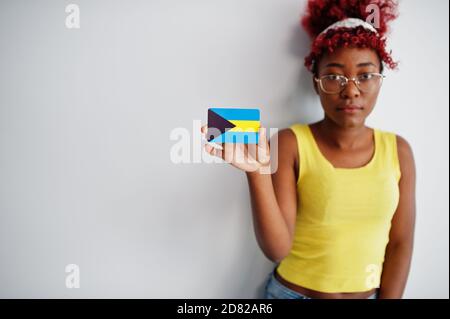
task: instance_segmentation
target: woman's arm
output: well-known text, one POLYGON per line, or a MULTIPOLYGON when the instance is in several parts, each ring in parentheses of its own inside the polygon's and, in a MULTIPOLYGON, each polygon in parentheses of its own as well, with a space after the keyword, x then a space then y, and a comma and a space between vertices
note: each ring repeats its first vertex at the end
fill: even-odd
POLYGON ((279 131, 278 140, 272 138, 272 145, 274 140, 278 142, 278 151, 277 170, 272 175, 268 174, 251 173, 247 172, 253 215, 253 224, 258 244, 264 253, 266 257, 275 262, 279 262, 288 254, 291 249, 293 240, 297 207, 296 175, 295 166, 297 148, 296 141, 296 137, 290 129, 279 131))
POLYGON ((400 195, 399 204, 393 218, 389 237, 389 241, 386 250, 382 273, 379 298, 382 299, 398 299, 402 298, 410 268, 413 246, 416 208, 415 201, 415 183, 416 179, 415 164, 412 150, 407 141, 401 137, 397 136, 398 153, 401 170, 401 177, 399 183, 400 195))
MULTIPOLYGON (((246 173, 248 180, 253 216, 253 223, 257 241, 265 256, 274 262, 279 262, 289 253, 293 240, 297 207, 296 175, 295 166, 298 162, 297 157, 298 152, 296 138, 293 132, 289 129, 281 130, 272 140, 272 146, 276 151, 277 158, 270 158, 269 145, 266 138, 265 129, 261 127, 257 153, 247 145, 220 144, 223 150, 216 149, 206 144, 205 149, 210 155, 217 156, 246 173), (274 173, 264 172, 270 165, 278 167, 274 173)), ((203 126, 202 131, 204 138, 207 131, 207 126, 203 126)))

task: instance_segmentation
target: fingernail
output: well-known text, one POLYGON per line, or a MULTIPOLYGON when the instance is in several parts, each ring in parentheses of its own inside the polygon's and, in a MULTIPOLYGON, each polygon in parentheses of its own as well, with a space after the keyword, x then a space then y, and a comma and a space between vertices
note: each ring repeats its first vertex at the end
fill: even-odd
POLYGON ((207 144, 211 146, 211 147, 216 149, 223 150, 223 147, 217 144, 208 142, 207 144))

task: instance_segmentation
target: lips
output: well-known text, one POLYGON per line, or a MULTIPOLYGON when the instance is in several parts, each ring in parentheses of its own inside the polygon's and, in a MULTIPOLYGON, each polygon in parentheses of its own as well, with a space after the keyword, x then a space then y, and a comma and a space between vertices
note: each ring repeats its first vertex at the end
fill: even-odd
POLYGON ((342 107, 338 107, 337 110, 361 110, 364 108, 358 105, 346 105, 342 107))
POLYGON ((336 111, 341 111, 341 112, 353 114, 358 112, 362 110, 363 108, 363 107, 356 105, 346 105, 346 106, 335 108, 338 110, 336 111))

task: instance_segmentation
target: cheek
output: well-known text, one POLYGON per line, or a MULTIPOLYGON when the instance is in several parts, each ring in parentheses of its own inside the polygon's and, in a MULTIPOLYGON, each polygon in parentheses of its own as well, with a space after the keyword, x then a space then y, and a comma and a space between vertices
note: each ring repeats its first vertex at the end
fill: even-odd
POLYGON ((322 93, 320 95, 320 99, 322 106, 325 110, 329 110, 333 109, 342 102, 342 101, 339 95, 337 94, 330 95, 322 93))
POLYGON ((377 101, 379 91, 375 93, 371 94, 366 97, 364 102, 365 102, 367 108, 371 110, 374 108, 377 101))

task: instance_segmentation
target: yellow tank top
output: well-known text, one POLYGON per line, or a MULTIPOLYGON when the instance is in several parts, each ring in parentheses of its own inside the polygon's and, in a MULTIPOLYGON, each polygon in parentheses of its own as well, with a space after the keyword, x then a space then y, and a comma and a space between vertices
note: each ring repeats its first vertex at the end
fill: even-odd
POLYGON ((293 246, 287 257, 282 260, 278 266, 278 272, 285 279, 293 283, 310 289, 327 293, 368 291, 379 286, 386 247, 389 239, 391 220, 399 203, 399 192, 398 183, 401 175, 397 152, 396 134, 374 129, 375 152, 369 163, 359 168, 335 168, 323 155, 317 145, 309 126, 305 124, 295 124, 290 127, 296 136, 300 159, 297 185, 298 199, 298 207, 293 246))

